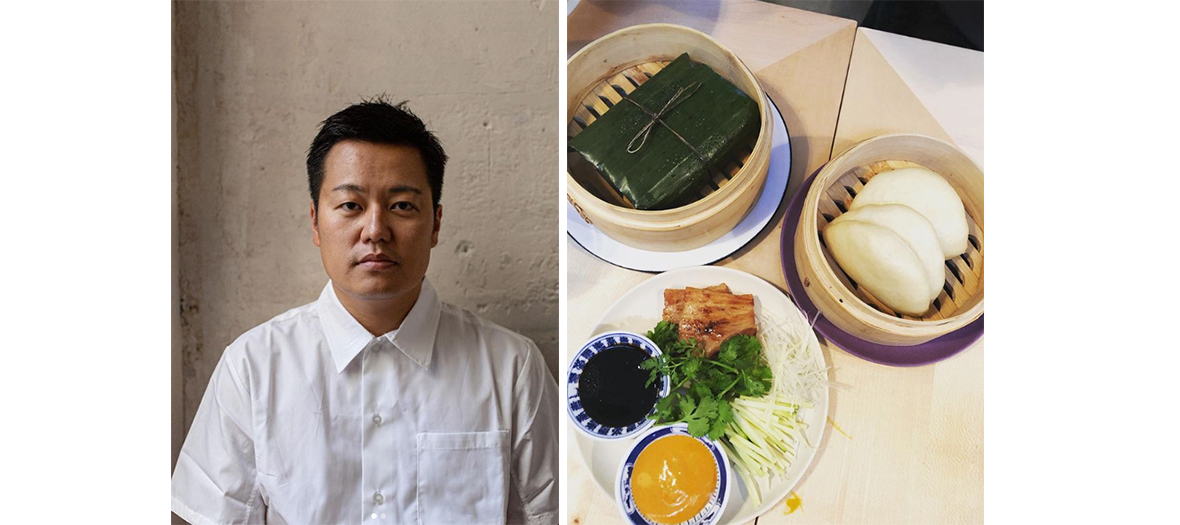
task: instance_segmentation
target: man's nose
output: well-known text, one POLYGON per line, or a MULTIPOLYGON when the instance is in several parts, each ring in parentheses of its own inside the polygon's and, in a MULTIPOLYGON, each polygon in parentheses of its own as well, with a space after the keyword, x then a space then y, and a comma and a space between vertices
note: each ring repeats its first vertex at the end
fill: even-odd
POLYGON ((386 243, 392 241, 392 231, 386 223, 386 218, 382 209, 376 207, 370 210, 366 217, 363 234, 365 242, 373 243, 382 242, 386 243))

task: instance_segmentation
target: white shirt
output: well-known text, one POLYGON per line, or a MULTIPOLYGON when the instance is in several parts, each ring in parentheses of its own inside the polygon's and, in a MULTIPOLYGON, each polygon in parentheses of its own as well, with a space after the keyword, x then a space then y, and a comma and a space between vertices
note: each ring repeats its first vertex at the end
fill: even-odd
POLYGON ((194 524, 253 523, 328 524, 345 523, 454 524, 511 523, 557 523, 557 387, 533 341, 441 301, 426 279, 418 299, 399 329, 375 338, 342 307, 330 281, 317 301, 289 311, 245 333, 227 348, 216 367, 180 454, 172 479, 172 511, 194 524))

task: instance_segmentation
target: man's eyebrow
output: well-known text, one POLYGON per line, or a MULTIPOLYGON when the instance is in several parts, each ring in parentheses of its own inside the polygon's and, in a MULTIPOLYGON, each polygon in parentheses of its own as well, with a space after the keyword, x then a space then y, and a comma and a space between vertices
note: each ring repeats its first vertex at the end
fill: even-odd
POLYGON ((332 191, 345 191, 357 193, 363 193, 365 189, 360 186, 355 184, 346 183, 337 186, 332 189, 332 191))
POLYGON ((406 192, 418 194, 420 195, 424 193, 417 187, 406 185, 399 185, 390 188, 388 193, 406 193, 406 192))

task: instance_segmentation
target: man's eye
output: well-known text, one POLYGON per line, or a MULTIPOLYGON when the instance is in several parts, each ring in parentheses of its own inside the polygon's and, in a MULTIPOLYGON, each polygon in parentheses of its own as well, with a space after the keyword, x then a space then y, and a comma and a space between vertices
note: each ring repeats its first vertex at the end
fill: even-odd
POLYGON ((358 203, 352 202, 344 202, 340 207, 348 211, 356 211, 361 209, 358 203))
POLYGON ((413 204, 408 202, 402 201, 403 202, 398 202, 393 205, 391 209, 402 211, 408 211, 416 209, 416 208, 413 204))

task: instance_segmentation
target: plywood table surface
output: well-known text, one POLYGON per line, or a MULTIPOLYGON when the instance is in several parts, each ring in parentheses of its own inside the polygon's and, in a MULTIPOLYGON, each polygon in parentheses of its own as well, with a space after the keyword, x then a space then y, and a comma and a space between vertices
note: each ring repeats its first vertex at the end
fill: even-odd
MULTIPOLYGON (((656 22, 680 24, 706 32, 734 51, 753 71, 782 112, 792 139, 793 163, 787 198, 833 156, 870 133, 911 130, 956 142, 982 166, 982 54, 978 54, 978 74, 961 65, 964 57, 953 54, 954 66, 938 64, 949 55, 891 39, 897 35, 874 32, 873 38, 887 42, 868 49, 866 30, 857 30, 854 21, 754 1, 698 2, 629 2, 584 0, 568 18, 567 56, 604 34, 631 25, 656 22), (975 93, 975 86, 958 86, 953 93, 939 87, 939 72, 949 68, 978 86, 979 101, 965 95, 975 93), (877 129, 877 112, 882 105, 902 113, 893 129, 877 129), (881 53, 929 56, 932 60, 911 60, 897 71, 881 53), (901 84, 919 87, 880 89, 877 76, 895 82, 890 74, 902 79, 901 84), (850 104, 847 86, 857 88, 857 102, 850 104), (926 108, 921 102, 950 110, 926 108), (956 104, 971 106, 955 112, 956 104)), ((933 366, 898 369, 866 362, 824 342, 825 357, 834 368, 829 379, 836 382, 828 415, 843 431, 828 426, 814 462, 795 490, 803 505, 791 513, 782 501, 756 521, 761 524, 796 523, 967 523, 982 521, 983 439, 983 340, 961 354, 933 366)), ((562 366, 592 333, 594 323, 615 300, 653 274, 622 269, 598 259, 567 237, 568 334, 562 366)), ((579 525, 623 523, 612 497, 599 489, 577 450, 571 424, 567 450, 568 523, 579 525)), ((742 250, 717 264, 755 274, 786 292, 779 256, 782 206, 768 229, 742 250)), ((916 41, 942 52, 947 46, 916 41)))
MULTIPOLYGON (((830 428, 809 477, 796 489, 803 501, 803 511, 788 515, 774 510, 759 520, 760 524, 803 523, 979 523, 983 521, 983 389, 984 337, 963 352, 942 362, 918 368, 894 368, 865 362, 831 345, 825 345, 826 354, 834 368, 830 378, 842 386, 834 389, 830 416, 849 436, 830 428)), ((954 143, 983 168, 983 53, 869 29, 858 28, 832 153, 834 157, 864 139, 887 133, 920 133, 954 143)))

